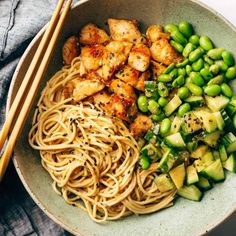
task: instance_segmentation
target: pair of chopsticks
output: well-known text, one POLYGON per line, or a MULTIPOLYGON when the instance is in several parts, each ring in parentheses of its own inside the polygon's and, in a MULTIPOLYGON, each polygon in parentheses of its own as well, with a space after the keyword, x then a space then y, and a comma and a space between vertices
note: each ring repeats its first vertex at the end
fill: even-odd
POLYGON ((41 80, 46 70, 54 48, 58 38, 60 32, 71 4, 73 0, 68 0, 65 4, 64 9, 63 7, 65 0, 59 0, 48 26, 45 32, 29 67, 27 71, 20 87, 12 104, 5 122, 2 129, 0 133, 0 153, 3 153, 0 159, 0 181, 1 181, 7 168, 8 164, 16 142, 19 135, 24 125, 30 109, 38 89, 41 80), (21 104, 23 104, 19 112, 18 114, 18 110, 21 104), (2 152, 5 143, 5 150, 2 152), (17 121, 13 124, 14 119, 17 121), (7 140, 8 134, 9 135, 8 142, 7 140), (30 83, 32 84, 28 89, 30 83), (23 101, 24 96, 25 100, 23 101))

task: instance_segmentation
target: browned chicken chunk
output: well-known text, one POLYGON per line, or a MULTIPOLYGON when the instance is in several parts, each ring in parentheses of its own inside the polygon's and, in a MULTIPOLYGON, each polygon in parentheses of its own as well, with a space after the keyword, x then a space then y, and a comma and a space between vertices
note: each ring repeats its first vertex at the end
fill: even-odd
POLYGON ((104 91, 100 91, 102 92, 99 92, 92 96, 94 97, 92 97, 93 99, 94 104, 98 105, 100 107, 105 109, 107 105, 108 105, 110 101, 111 95, 110 95, 106 92, 104 91))
POLYGON ((148 69, 150 61, 150 51, 148 47, 146 45, 142 44, 138 44, 133 47, 129 55, 128 62, 129 65, 135 69, 140 71, 143 72, 148 69))
POLYGON ((157 62, 153 60, 151 62, 151 67, 153 74, 154 79, 157 80, 158 76, 160 75, 165 71, 166 67, 166 66, 161 63, 157 62))
POLYGON ((156 61, 160 62, 166 65, 168 65, 172 63, 177 63, 181 61, 182 59, 182 58, 169 43, 167 39, 161 39, 153 43, 150 49, 152 58, 156 61))
POLYGON ((130 130, 132 134, 135 138, 136 139, 137 139, 143 134, 149 130, 152 126, 152 120, 148 117, 144 115, 139 114, 135 119, 133 123, 130 126, 130 130))
POLYGON ((79 42, 77 37, 75 36, 71 36, 71 37, 67 39, 63 46, 62 51, 63 62, 67 65, 70 65, 73 59, 79 55, 79 42))
POLYGON ((114 40, 123 41, 128 41, 134 43, 143 41, 142 40, 142 36, 137 26, 137 21, 124 20, 114 19, 108 19, 108 23, 112 39, 114 40))
POLYGON ((170 37, 171 36, 167 33, 164 33, 163 30, 162 26, 157 24, 155 25, 150 25, 147 30, 146 32, 146 36, 149 41, 153 43, 154 42, 160 39, 161 38, 169 39, 170 37))
POLYGON ((150 76, 150 72, 148 71, 146 71, 142 73, 138 79, 138 83, 136 84, 135 88, 139 90, 144 91, 145 87, 145 82, 150 76))
POLYGON ((86 45, 101 44, 105 43, 105 42, 109 41, 109 37, 106 32, 102 29, 99 28, 95 25, 91 23, 90 23, 86 25, 81 29, 80 34, 79 42, 86 45))

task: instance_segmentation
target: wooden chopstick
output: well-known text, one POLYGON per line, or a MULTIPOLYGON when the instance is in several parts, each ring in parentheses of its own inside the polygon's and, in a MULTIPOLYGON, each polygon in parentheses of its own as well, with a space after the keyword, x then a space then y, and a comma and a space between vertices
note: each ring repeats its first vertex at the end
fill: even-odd
MULTIPOLYGON (((55 31, 54 31, 47 48, 43 58, 32 83, 28 93, 23 104, 10 135, 6 147, 0 160, 0 182, 3 177, 9 162, 11 154, 14 148, 16 141, 25 122, 30 109, 39 86, 41 80, 46 70, 53 51, 55 45, 59 34, 63 25, 66 16, 70 8, 72 0, 68 0, 58 21, 59 22, 51 22, 50 25, 56 25, 55 31)), ((59 8, 58 6, 54 13, 56 13, 59 8)), ((52 17, 52 20, 58 18, 56 17, 52 17)), ((43 44, 47 43, 46 38, 43 44)), ((6 119, 10 119, 9 115, 6 119)), ((61 5, 61 0, 58 4, 61 5)), ((11 116, 14 116, 13 112, 11 116)), ((12 120, 15 118, 11 118, 12 120)), ((7 127, 9 126, 4 126, 7 127)))

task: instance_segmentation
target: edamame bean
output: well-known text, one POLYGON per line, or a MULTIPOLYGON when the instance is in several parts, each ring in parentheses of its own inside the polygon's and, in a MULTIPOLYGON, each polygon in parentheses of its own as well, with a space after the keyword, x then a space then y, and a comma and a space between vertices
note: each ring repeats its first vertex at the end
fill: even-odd
POLYGON ((224 50, 223 48, 216 48, 209 50, 207 53, 207 55, 211 58, 215 60, 217 60, 221 59, 221 56, 224 50))
POLYGON ((216 64, 214 64, 210 66, 209 70, 213 75, 217 75, 219 72, 219 66, 216 64))
POLYGON ((177 70, 176 68, 172 70, 169 74, 172 78, 173 79, 175 79, 178 75, 178 68, 177 70))
POLYGON ((192 67, 190 65, 186 65, 186 71, 187 75, 191 75, 190 74, 192 70, 192 67))
POLYGON ((186 85, 193 82, 192 81, 192 80, 190 76, 186 78, 185 83, 186 85))
POLYGON ((185 103, 181 105, 178 110, 178 115, 182 117, 184 115, 191 110, 191 107, 189 103, 185 103))
POLYGON ((187 84, 187 86, 188 88, 192 94, 198 96, 202 95, 203 91, 202 88, 192 83, 191 83, 187 84))
POLYGON ((204 66, 204 62, 202 58, 199 58, 198 60, 192 63, 192 69, 197 72, 199 72, 204 66))
POLYGON ((179 31, 186 37, 189 38, 193 33, 193 28, 191 24, 189 22, 183 21, 184 22, 180 22, 178 26, 179 27, 179 31))
POLYGON ((222 60, 219 60, 215 61, 215 64, 218 65, 220 70, 223 71, 227 71, 228 67, 228 65, 222 60))
POLYGON ((214 64, 214 61, 211 59, 206 55, 203 56, 205 62, 209 64, 210 65, 214 64))
POLYGON ((236 113, 233 117, 233 122, 235 129, 236 127, 236 113))
POLYGON ((185 80, 183 75, 180 75, 173 81, 172 86, 176 88, 180 87, 184 84, 185 80))
POLYGON ((178 27, 176 25, 172 24, 168 24, 164 26, 164 31, 170 33, 176 30, 178 30, 178 27))
POLYGON ((148 105, 148 109, 152 114, 156 114, 160 113, 159 105, 158 104, 155 100, 151 99, 150 101, 149 99, 148 105))
POLYGON ((229 79, 234 79, 236 76, 236 67, 235 66, 233 67, 229 67, 226 72, 225 75, 226 78, 229 79))
POLYGON ((178 75, 182 75, 185 76, 186 74, 186 69, 184 68, 178 68, 178 75))
POLYGON ((187 40, 182 33, 178 30, 175 30, 170 33, 173 40, 178 43, 182 45, 186 45, 187 41, 187 40))
POLYGON ((158 100, 158 104, 162 107, 165 107, 163 106, 167 105, 168 101, 168 99, 163 97, 160 97, 158 100))
POLYGON ((187 43, 183 50, 182 54, 186 59, 188 57, 190 53, 196 49, 196 46, 195 45, 191 43, 187 43))
POLYGON ((203 55, 204 51, 203 49, 199 47, 199 48, 196 49, 189 54, 189 61, 192 62, 196 61, 197 60, 203 55))
POLYGON ((171 126, 171 122, 169 118, 164 118, 166 119, 162 120, 160 127, 160 133, 163 134, 167 134, 169 131, 171 126))
POLYGON ((181 44, 173 40, 170 40, 170 43, 171 45, 177 52, 182 53, 184 48, 183 47, 181 44))
POLYGON ((147 157, 149 156, 142 156, 141 159, 141 166, 143 170, 147 170, 150 166, 150 162, 151 162, 149 158, 147 157))
POLYGON ((208 68, 205 68, 201 69, 200 73, 204 79, 208 81, 209 80, 213 78, 213 74, 210 72, 208 68))
POLYGON ((211 84, 213 85, 209 85, 205 87, 204 92, 206 94, 209 96, 215 96, 219 94, 220 94, 221 90, 221 87, 220 86, 216 84, 211 84))
POLYGON ((181 62, 176 64, 176 67, 179 68, 184 67, 189 63, 189 59, 185 59, 185 60, 181 62))
POLYGON ((162 113, 158 115, 154 114, 156 115, 152 115, 152 120, 156 122, 162 121, 165 117, 166 117, 164 113, 162 113))
POLYGON ((187 99, 185 98, 189 97, 190 93, 189 95, 189 89, 188 88, 184 86, 184 87, 179 88, 177 94, 181 99, 187 99))
POLYGON ((204 68, 205 68, 209 69, 210 67, 210 65, 208 63, 204 62, 204 68))
POLYGON ((197 35, 193 35, 189 38, 189 42, 197 46, 199 45, 199 36, 197 35))
POLYGON ((204 80, 200 74, 199 72, 192 72, 191 71, 190 76, 192 83, 193 83, 199 86, 203 86, 205 84, 204 80))
POLYGON ((225 63, 229 66, 235 65, 234 64, 234 60, 233 56, 230 52, 226 51, 225 50, 222 54, 222 57, 225 63))
POLYGON ((213 46, 212 42, 209 37, 205 36, 201 36, 199 40, 199 43, 202 48, 207 51, 211 50, 212 48, 213 50, 213 46))
POLYGON ((161 97, 167 97, 169 92, 167 87, 166 87, 164 83, 160 82, 158 84, 158 92, 161 97))
POLYGON ((219 75, 215 77, 208 82, 208 85, 215 84, 221 84, 222 83, 224 79, 222 75, 219 75))
POLYGON ((171 72, 174 68, 175 67, 175 63, 171 63, 165 70, 163 73, 163 74, 167 74, 171 72))
POLYGON ((161 74, 160 76, 159 74, 158 80, 159 82, 163 82, 166 83, 172 81, 173 78, 168 74, 161 74))
POLYGON ((145 113, 146 112, 148 112, 148 100, 146 96, 142 95, 140 97, 139 95, 137 102, 139 110, 145 113))
POLYGON ((229 98, 231 98, 233 95, 233 93, 230 87, 230 86, 225 83, 223 83, 222 82, 221 87, 222 94, 229 98))

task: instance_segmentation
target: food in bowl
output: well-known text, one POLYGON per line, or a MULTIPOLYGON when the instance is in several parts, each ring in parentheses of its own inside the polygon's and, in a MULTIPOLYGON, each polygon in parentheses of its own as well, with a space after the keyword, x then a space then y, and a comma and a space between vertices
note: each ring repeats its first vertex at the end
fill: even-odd
POLYGON ((102 29, 91 23, 84 26, 80 31, 79 37, 73 35, 65 43, 62 50, 65 66, 50 79, 42 92, 32 123, 32 128, 29 134, 29 142, 32 147, 40 151, 43 166, 53 178, 53 189, 64 198, 66 202, 86 210, 94 221, 99 222, 118 219, 131 214, 145 214, 154 212, 172 205, 176 195, 192 200, 200 201, 204 191, 210 189, 214 183, 225 179, 225 169, 236 173, 236 138, 233 133, 236 122, 236 101, 228 82, 236 76, 233 54, 221 48, 214 48, 213 42, 206 36, 195 35, 191 24, 182 21, 178 26, 170 24, 163 27, 157 24, 149 26, 144 36, 139 32, 137 21, 113 19, 108 19, 110 36, 102 29))

